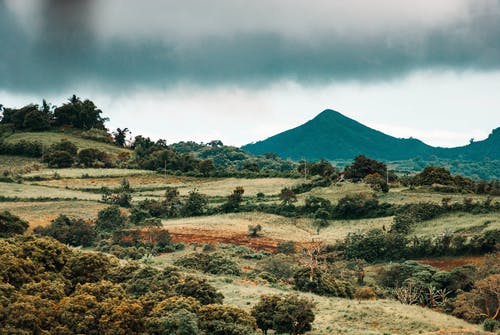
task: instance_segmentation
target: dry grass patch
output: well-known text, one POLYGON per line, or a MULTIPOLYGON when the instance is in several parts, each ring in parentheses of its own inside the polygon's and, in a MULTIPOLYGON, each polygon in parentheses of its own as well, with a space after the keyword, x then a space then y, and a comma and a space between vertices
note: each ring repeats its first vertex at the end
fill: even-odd
POLYGON ((334 184, 328 187, 322 187, 316 188, 306 193, 298 195, 299 204, 303 204, 304 201, 307 196, 315 196, 324 198, 330 200, 334 204, 338 202, 338 200, 348 195, 360 193, 371 193, 373 192, 369 186, 363 183, 357 183, 343 182, 334 184))
POLYGON ((208 234, 215 237, 219 236, 236 235, 240 236, 248 234, 248 225, 254 225, 261 224, 263 229, 260 235, 265 238, 278 240, 309 241, 314 232, 306 228, 311 227, 309 219, 303 219, 287 218, 277 215, 253 212, 249 213, 239 213, 210 216, 183 218, 177 219, 163 220, 164 227, 172 233, 182 233, 197 234, 202 236, 208 234))
POLYGON ((82 218, 86 220, 96 219, 98 212, 107 206, 106 204, 88 201, 56 201, 54 202, 0 202, 0 210, 2 211, 6 210, 26 220, 30 223, 30 230, 38 226, 43 226, 48 224, 60 214, 82 218))
MULTIPOLYGON (((419 191, 412 191, 407 188, 401 188, 391 188, 389 192, 384 194, 380 194, 379 201, 397 204, 405 204, 423 202, 431 202, 435 203, 440 204, 443 198, 447 197, 451 198, 451 203, 457 202, 462 204, 465 198, 471 198, 475 201, 483 201, 487 199, 488 195, 461 194, 429 192, 419 191)), ((493 197, 493 202, 500 201, 500 197, 496 196, 497 197, 493 197)))
POLYGON ((10 171, 21 171, 25 168, 30 168, 36 165, 42 167, 46 164, 41 163, 39 159, 35 158, 24 157, 16 156, 4 155, 0 155, 0 172, 5 170, 10 171))

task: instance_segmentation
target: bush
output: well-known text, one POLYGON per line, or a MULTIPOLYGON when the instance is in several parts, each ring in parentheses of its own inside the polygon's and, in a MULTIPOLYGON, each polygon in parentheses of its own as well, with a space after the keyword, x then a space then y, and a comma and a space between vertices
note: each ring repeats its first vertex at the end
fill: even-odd
POLYGON ((35 233, 42 236, 49 236, 54 238, 60 242, 74 246, 82 246, 87 247, 93 245, 97 235, 93 226, 80 219, 71 219, 64 215, 60 215, 56 219, 52 220, 49 226, 45 227, 39 226, 34 229, 35 233))
POLYGON ((178 283, 175 287, 175 292, 182 296, 188 297, 192 297, 198 300, 202 305, 213 304, 221 304, 224 298, 222 294, 216 291, 216 289, 208 283, 205 279, 201 279, 194 277, 188 277, 183 281, 178 283))
POLYGON ((345 281, 337 280, 332 276, 325 273, 319 269, 315 269, 313 279, 310 280, 310 268, 303 268, 294 274, 295 289, 302 291, 315 293, 320 295, 340 297, 349 298, 353 298, 354 289, 350 283, 345 281))
POLYGON ((292 278, 297 269, 296 261, 292 257, 282 254, 278 254, 261 261, 259 264, 262 270, 273 275, 275 278, 280 279, 287 281, 292 278))
POLYGON ((64 151, 50 151, 49 153, 45 154, 43 160, 48 163, 49 168, 50 167, 57 168, 67 168, 71 167, 74 163, 74 157, 69 154, 68 152, 64 151))
POLYGON ((338 219, 354 219, 375 217, 392 215, 392 209, 390 204, 379 204, 376 196, 362 193, 357 193, 359 194, 347 195, 340 199, 334 209, 334 217, 338 219))
POLYGON ((92 128, 83 132, 79 135, 83 138, 105 143, 110 143, 110 144, 114 143, 113 137, 105 130, 96 128, 92 128))
POLYGON ((228 305, 219 305, 211 304, 206 306, 201 307, 199 313, 200 327, 206 334, 217 335, 247 335, 256 334, 257 325, 256 324, 255 319, 246 312, 240 308, 228 305))
POLYGON ((188 268, 204 272, 213 274, 240 275, 241 272, 237 264, 230 260, 220 255, 216 254, 193 253, 193 254, 186 255, 180 258, 174 262, 174 265, 188 268))
POLYGON ((2 211, 4 212, 0 212, 0 238, 10 237, 15 235, 22 234, 26 231, 29 226, 29 224, 27 221, 23 220, 7 211, 2 211))
POLYGON ((91 148, 86 148, 88 149, 83 149, 79 151, 78 155, 78 159, 79 163, 84 165, 86 167, 112 167, 113 164, 109 156, 104 152, 97 149, 91 148))
POLYGON ((483 323, 483 330, 490 332, 493 332, 500 328, 500 322, 493 319, 486 319, 483 323))
POLYGON ((111 206, 99 211, 97 219, 95 223, 96 229, 101 232, 111 232, 123 229, 125 226, 125 218, 122 214, 118 206, 111 206))
POLYGON ((273 329, 278 334, 286 333, 293 334, 302 334, 312 329, 312 323, 315 317, 313 312, 314 304, 310 300, 293 295, 289 295, 284 297, 275 295, 262 295, 258 303, 252 308, 251 314, 256 320, 258 327, 266 334, 269 329, 273 329))

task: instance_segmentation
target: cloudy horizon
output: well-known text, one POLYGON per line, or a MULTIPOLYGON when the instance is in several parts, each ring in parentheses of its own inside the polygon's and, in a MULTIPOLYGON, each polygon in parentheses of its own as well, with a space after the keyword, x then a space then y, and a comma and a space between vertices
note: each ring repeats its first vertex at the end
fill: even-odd
POLYGON ((326 108, 334 109, 366 125, 397 137, 416 137, 433 146, 457 146, 467 144, 470 138, 483 139, 500 124, 500 101, 497 97, 500 84, 500 0, 456 0, 405 2, 393 0, 365 1, 290 0, 285 6, 280 0, 218 0, 207 3, 199 0, 173 1, 148 0, 139 2, 131 0, 0 0, 0 41, 3 47, 0 56, 0 103, 10 107, 39 102, 44 98, 59 105, 72 94, 93 100, 111 119, 109 128, 128 127, 135 133, 165 139, 170 143, 182 140, 209 141, 217 138, 228 144, 240 145, 259 140, 304 123, 326 108))

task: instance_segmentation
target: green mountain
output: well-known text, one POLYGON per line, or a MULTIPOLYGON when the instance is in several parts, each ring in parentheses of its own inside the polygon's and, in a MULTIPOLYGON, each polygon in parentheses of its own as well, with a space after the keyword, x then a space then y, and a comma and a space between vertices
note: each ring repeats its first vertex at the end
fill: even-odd
POLYGON ((326 159, 330 160, 351 159, 360 154, 376 159, 389 160, 404 160, 418 157, 425 158, 430 157, 457 158, 473 160, 494 159, 500 159, 500 128, 495 129, 491 135, 486 140, 472 143, 466 146, 454 148, 438 148, 430 146, 417 139, 403 139, 394 137, 368 127, 335 111, 327 109, 311 120, 300 126, 275 135, 265 140, 243 146, 242 149, 254 154, 261 154, 273 152, 284 158, 290 158, 295 160, 306 159, 311 160, 326 159))

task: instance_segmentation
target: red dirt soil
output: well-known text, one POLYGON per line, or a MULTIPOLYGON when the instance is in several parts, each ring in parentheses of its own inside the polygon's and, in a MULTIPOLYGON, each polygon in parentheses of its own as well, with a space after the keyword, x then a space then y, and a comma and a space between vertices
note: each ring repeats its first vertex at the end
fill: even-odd
MULTIPOLYGON (((274 239, 266 237, 250 237, 245 233, 221 231, 183 228, 182 232, 169 229, 168 230, 174 242, 195 243, 218 244, 216 243, 240 245, 248 247, 256 251, 263 250, 270 252, 275 252, 278 244, 287 240, 274 239)), ((302 248, 306 248, 309 243, 296 243, 296 247, 299 251, 302 248)))
POLYGON ((477 266, 481 266, 484 262, 484 256, 469 256, 465 257, 442 258, 436 259, 429 259, 419 260, 418 263, 430 265, 441 270, 449 271, 457 267, 462 266, 467 264, 471 264, 477 266))

